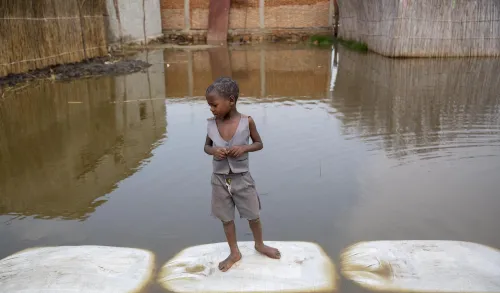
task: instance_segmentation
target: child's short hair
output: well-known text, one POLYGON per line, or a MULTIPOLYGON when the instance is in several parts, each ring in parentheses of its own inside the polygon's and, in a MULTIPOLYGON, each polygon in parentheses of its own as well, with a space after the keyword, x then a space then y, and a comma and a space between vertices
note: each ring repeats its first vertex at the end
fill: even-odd
POLYGON ((236 102, 239 96, 239 87, 236 81, 228 77, 219 77, 208 87, 206 91, 206 96, 210 93, 215 91, 219 96, 229 99, 232 95, 235 99, 236 102))

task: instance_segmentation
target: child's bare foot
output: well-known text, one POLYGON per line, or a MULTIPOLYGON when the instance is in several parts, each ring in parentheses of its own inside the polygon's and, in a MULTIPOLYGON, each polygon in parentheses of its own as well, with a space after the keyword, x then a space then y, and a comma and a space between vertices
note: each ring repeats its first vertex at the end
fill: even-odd
POLYGON ((219 269, 223 272, 225 272, 231 268, 234 264, 240 260, 241 260, 242 256, 240 252, 239 252, 236 254, 231 253, 225 260, 219 263, 219 269))
POLYGON ((257 251, 271 258, 275 259, 279 259, 281 258, 281 254, 279 250, 275 248, 262 244, 263 245, 256 245, 255 248, 257 251))

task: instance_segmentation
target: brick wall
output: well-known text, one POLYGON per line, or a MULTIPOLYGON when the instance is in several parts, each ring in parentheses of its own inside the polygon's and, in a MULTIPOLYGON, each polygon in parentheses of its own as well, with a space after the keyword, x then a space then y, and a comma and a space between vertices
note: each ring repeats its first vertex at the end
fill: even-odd
POLYGON ((162 30, 174 30, 183 29, 185 25, 184 26, 185 21, 184 12, 184 0, 161 0, 160 5, 161 9, 162 23, 162 30))
MULTIPOLYGON (((331 0, 263 0, 263 14, 262 18, 260 11, 260 0, 232 0, 229 19, 229 26, 230 30, 258 30, 262 29, 266 30, 279 29, 306 29, 331 28, 331 0)), ((191 31, 203 31, 208 29, 209 0, 161 0, 162 18, 162 26, 164 32, 180 30, 191 31), (187 14, 189 18, 187 22, 185 18, 187 14), (190 6, 185 7, 186 4, 190 6)))

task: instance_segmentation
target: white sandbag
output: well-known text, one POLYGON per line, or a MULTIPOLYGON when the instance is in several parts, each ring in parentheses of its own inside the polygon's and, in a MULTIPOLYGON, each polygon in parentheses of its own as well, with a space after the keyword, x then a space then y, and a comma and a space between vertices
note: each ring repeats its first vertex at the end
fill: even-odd
POLYGON ((97 246, 65 246, 61 247, 54 247, 36 248, 25 250, 0 260, 0 292, 4 293, 59 293, 63 292, 96 293, 108 292, 121 293, 136 292, 146 285, 152 274, 154 263, 154 255, 150 252, 138 249, 97 246))
POLYGON ((500 292, 500 252, 495 249, 474 243, 453 241, 374 241, 355 244, 344 251, 341 257, 341 269, 342 275, 366 288, 377 290, 401 292, 405 291, 422 292, 472 292, 476 293, 485 292, 500 292))
POLYGON ((239 242, 239 247, 242 254, 242 259, 226 272, 221 272, 217 265, 229 255, 229 249, 227 243, 216 243, 191 247, 182 251, 163 266, 158 279, 159 283, 168 290, 176 292, 289 292, 333 292, 336 285, 335 268, 330 259, 318 245, 305 242, 269 242, 265 244, 278 248, 283 256, 279 260, 268 258, 255 251, 253 242, 239 242))

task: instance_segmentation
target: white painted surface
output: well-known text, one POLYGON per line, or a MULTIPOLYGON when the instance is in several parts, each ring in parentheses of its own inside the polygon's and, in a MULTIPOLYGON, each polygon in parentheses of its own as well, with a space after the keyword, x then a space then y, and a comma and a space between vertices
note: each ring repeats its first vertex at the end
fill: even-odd
POLYGON ((0 260, 0 292, 17 293, 56 293, 67 292, 90 293, 100 293, 104 292, 119 293, 138 292, 147 282, 151 276, 154 264, 154 255, 147 251, 129 248, 94 246, 66 246, 62 247, 49 247, 29 249, 0 260))
MULTIPOLYGON (((141 42, 144 40, 143 19, 143 0, 118 0, 119 9, 122 28, 123 33, 124 43, 131 42, 141 42)), ((145 0, 146 24, 146 35, 149 39, 158 37, 162 35, 160 0, 145 0)), ((108 20, 109 27, 108 31, 109 35, 109 40, 112 44, 118 42, 120 37, 120 32, 113 0, 106 0, 107 10, 109 15, 108 20)))
POLYGON ((190 0, 184 0, 184 30, 187 31, 191 29, 191 24, 190 7, 190 0))
POLYGON ((241 261, 237 263, 227 272, 221 272, 218 268, 218 263, 226 258, 229 254, 227 243, 216 243, 191 247, 182 251, 162 267, 158 280, 166 289, 176 292, 303 292, 334 291, 336 286, 336 276, 334 266, 330 259, 318 245, 305 242, 266 242, 266 244, 278 248, 283 256, 280 260, 271 259, 257 253, 253 247, 254 242, 239 242, 240 250, 243 256, 241 261))
POLYGON ((341 260, 341 269, 344 276, 364 287, 374 290, 392 291, 401 292, 405 291, 422 292, 500 292, 500 252, 495 249, 474 243, 451 241, 376 241, 356 244, 350 247, 343 252, 341 260))

